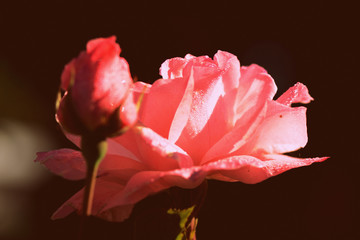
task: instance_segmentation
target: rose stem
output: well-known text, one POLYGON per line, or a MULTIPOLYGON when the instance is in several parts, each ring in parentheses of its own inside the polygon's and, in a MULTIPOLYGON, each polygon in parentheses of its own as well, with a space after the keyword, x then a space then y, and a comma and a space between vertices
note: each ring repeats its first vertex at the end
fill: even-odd
POLYGON ((96 180, 97 172, 100 164, 105 155, 107 150, 107 146, 106 139, 102 137, 95 135, 84 135, 81 139, 81 146, 82 154, 86 161, 87 165, 84 194, 83 196, 82 217, 80 225, 79 234, 81 240, 83 233, 83 229, 86 221, 86 217, 90 216, 92 211, 93 200, 96 180))

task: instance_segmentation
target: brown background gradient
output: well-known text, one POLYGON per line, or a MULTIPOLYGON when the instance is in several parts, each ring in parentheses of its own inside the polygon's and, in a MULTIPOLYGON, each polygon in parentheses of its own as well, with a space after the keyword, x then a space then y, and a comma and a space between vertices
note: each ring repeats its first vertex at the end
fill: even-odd
MULTIPOLYGON (((256 185, 210 181, 208 194, 199 216, 198 239, 245 239, 249 240, 266 239, 357 239, 360 235, 359 231, 360 201, 359 196, 359 138, 357 134, 358 118, 358 67, 356 63, 355 47, 359 42, 354 38, 360 26, 354 6, 330 4, 326 1, 308 4, 302 2, 275 3, 268 0, 266 4, 249 1, 207 1, 202 3, 193 1, 96 1, 22 1, 2 2, 0 9, 0 120, 19 123, 45 133, 53 148, 74 147, 62 134, 54 119, 54 103, 63 66, 85 48, 86 42, 92 38, 116 35, 122 50, 121 54, 129 63, 132 75, 142 81, 151 82, 159 78, 158 70, 162 62, 169 58, 188 54, 213 56, 219 48, 237 55, 242 65, 256 63, 268 70, 278 85, 278 96, 298 81, 307 85, 315 101, 308 105, 308 127, 309 141, 307 147, 292 155, 299 157, 332 156, 326 162, 290 171, 256 185)), ((0 183, 0 194, 10 194, 14 200, 9 203, 22 206, 18 212, 20 220, 12 229, 0 234, 0 239, 76 239, 79 216, 73 215, 63 220, 51 221, 50 216, 62 203, 82 186, 82 182, 71 182, 50 174, 46 175, 30 187, 15 187, 0 183)), ((176 220, 164 214, 169 200, 166 194, 162 193, 148 198, 137 205, 130 219, 120 224, 106 222, 96 219, 91 220, 87 239, 136 239, 167 239, 173 239, 176 232, 176 220)), ((0 219, 0 229, 9 219, 0 219)), ((51 149, 39 147, 37 151, 51 149)))

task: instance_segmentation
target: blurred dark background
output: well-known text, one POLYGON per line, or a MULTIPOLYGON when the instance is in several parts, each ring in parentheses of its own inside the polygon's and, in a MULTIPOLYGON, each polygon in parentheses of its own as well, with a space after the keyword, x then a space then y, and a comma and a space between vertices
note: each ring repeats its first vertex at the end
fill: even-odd
MULTIPOLYGON (((82 182, 71 182, 50 174, 40 166, 32 162, 36 152, 65 147, 74 147, 62 134, 54 119, 54 103, 63 66, 85 48, 86 42, 92 38, 116 35, 122 50, 121 54, 129 63, 132 75, 142 81, 151 82, 159 78, 158 70, 162 62, 169 58, 188 54, 213 56, 219 48, 237 55, 242 65, 256 63, 268 70, 278 84, 278 95, 297 82, 307 85, 315 101, 308 105, 308 127, 309 141, 307 147, 294 155, 300 157, 332 156, 326 162, 290 171, 256 185, 210 181, 208 194, 199 216, 198 239, 360 239, 359 226, 360 205, 358 171, 359 167, 358 106, 359 89, 355 50, 359 42, 355 37, 360 25, 355 6, 347 5, 343 2, 331 5, 328 1, 279 3, 272 1, 265 3, 249 1, 141 1, 23 1, 2 2, 0 12, 0 239, 76 239, 79 216, 73 215, 63 220, 51 221, 50 216, 59 206, 82 186, 82 182)), ((134 233, 138 239, 171 239, 175 224, 163 220, 170 217, 160 213, 166 211, 167 195, 163 193, 148 198, 138 204, 129 220, 119 224, 109 223, 91 218, 88 239, 134 239, 134 233)))

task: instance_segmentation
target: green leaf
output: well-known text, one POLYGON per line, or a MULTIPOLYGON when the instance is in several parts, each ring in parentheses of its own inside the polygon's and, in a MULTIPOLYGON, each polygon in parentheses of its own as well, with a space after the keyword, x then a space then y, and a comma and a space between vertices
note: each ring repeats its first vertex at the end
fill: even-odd
POLYGON ((180 221, 179 225, 181 229, 183 229, 187 226, 184 225, 187 223, 188 219, 193 211, 195 207, 195 205, 191 207, 186 209, 180 210, 182 209, 170 209, 166 212, 169 214, 175 214, 179 215, 180 219, 180 221))
POLYGON ((175 240, 191 239, 195 239, 197 222, 199 220, 194 217, 193 217, 191 221, 188 221, 194 211, 195 205, 191 207, 186 209, 180 210, 182 209, 170 209, 166 212, 169 214, 175 214, 179 216, 180 218, 179 226, 180 228, 180 232, 177 236, 175 240), (187 230, 191 229, 190 230, 190 231, 187 230), (188 237, 189 234, 189 239, 188 237))

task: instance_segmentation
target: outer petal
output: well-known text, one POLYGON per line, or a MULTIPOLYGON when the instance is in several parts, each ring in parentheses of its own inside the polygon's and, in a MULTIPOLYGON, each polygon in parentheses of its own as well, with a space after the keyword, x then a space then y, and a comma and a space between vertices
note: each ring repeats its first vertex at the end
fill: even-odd
POLYGON ((142 164, 148 168, 154 170, 166 170, 175 169, 181 167, 188 167, 193 165, 191 158, 180 148, 165 138, 164 138, 149 128, 140 126, 136 126, 129 130, 121 136, 107 140, 109 148, 108 149, 108 154, 118 155, 122 157, 129 158, 142 164))
POLYGON ((71 180, 79 180, 85 178, 86 172, 86 164, 80 152, 75 150, 69 149, 60 149, 56 150, 47 152, 41 152, 37 153, 37 157, 35 161, 43 164, 52 172, 65 178, 71 180))
POLYGON ((257 110, 262 108, 265 103, 273 98, 277 90, 275 83, 271 76, 267 74, 266 70, 255 64, 253 64, 248 67, 241 67, 241 75, 239 87, 237 96, 236 101, 234 105, 234 111, 236 115, 234 119, 234 126, 241 124, 256 114, 257 110))
POLYGON ((184 188, 194 188, 201 184, 201 182, 206 178, 206 172, 201 169, 201 167, 194 167, 190 168, 177 169, 172 171, 146 171, 140 172, 132 177, 122 192, 120 192, 112 198, 108 200, 108 204, 105 210, 118 206, 130 204, 134 204, 139 201, 143 199, 149 195, 156 193, 173 186, 178 186, 184 188))
MULTIPOLYGON (((76 150, 68 149, 61 149, 47 152, 41 152, 37 153, 37 158, 34 160, 44 165, 52 172, 67 179, 72 180, 79 180, 85 178, 86 172, 86 163, 82 156, 81 152, 76 150)), ((116 155, 107 154, 101 163, 99 167, 98 175, 103 175, 110 171, 117 170, 127 169, 131 172, 132 171, 137 171, 142 170, 146 167, 137 161, 129 158, 123 157, 116 155)))
POLYGON ((225 181, 240 181, 245 183, 254 184, 293 168, 309 165, 314 162, 321 162, 328 158, 315 158, 301 159, 280 155, 268 155, 264 161, 251 156, 235 156, 209 163, 203 166, 196 166, 189 168, 178 169, 171 171, 143 171, 136 174, 128 181, 123 191, 120 192, 108 200, 108 204, 104 210, 118 206, 130 204, 134 204, 147 196, 171 187, 176 186, 183 188, 195 188, 208 176, 213 179, 225 181))
POLYGON ((267 153, 282 153, 294 151, 306 145, 308 138, 307 138, 306 115, 306 108, 304 107, 291 108, 278 103, 272 100, 269 104, 266 116, 263 122, 257 128, 252 137, 245 146, 237 151, 236 154, 267 153))
POLYGON ((142 162, 147 165, 149 169, 156 170, 171 170, 173 169, 190 167, 193 165, 192 160, 183 150, 168 140, 162 137, 152 130, 152 129, 144 127, 137 127, 136 131, 137 131, 136 143, 142 157, 142 162))
POLYGON ((106 174, 111 171, 116 170, 120 170, 127 169, 130 171, 134 170, 135 171, 145 170, 145 165, 138 161, 134 160, 130 158, 124 157, 117 155, 107 154, 100 164, 99 169, 99 171, 98 175, 106 174))
POLYGON ((133 128, 130 128, 130 129, 120 136, 113 138, 109 138, 107 139, 108 147, 108 154, 112 154, 124 157, 130 158, 137 161, 141 162, 141 155, 136 143, 136 134, 133 128))
MULTIPOLYGON (((321 162, 327 159, 327 157, 317 158, 309 158, 303 159, 291 157, 284 155, 265 155, 266 162, 261 160, 250 156, 236 156, 210 163, 207 167, 213 169, 217 169, 216 173, 217 172, 226 177, 229 178, 246 183, 251 184, 257 183, 265 180, 270 177, 275 176, 293 168, 295 168, 309 165, 315 162, 321 162)), ((223 180, 222 177, 214 175, 212 178, 220 180, 223 180)))
MULTIPOLYGON (((108 176, 103 178, 98 178, 96 182, 95 189, 92 211, 92 215, 94 215, 109 221, 113 221, 120 222, 128 218, 131 213, 133 206, 132 204, 119 206, 110 209, 104 210, 104 208, 107 204, 108 199, 122 190, 124 186, 123 183, 110 178, 108 176)), ((73 196, 67 201, 52 215, 52 219, 56 219, 63 218, 75 211, 81 212, 82 205, 83 199, 83 189, 77 193, 73 196)))
POLYGON ((80 148, 81 142, 81 137, 79 135, 75 135, 63 130, 63 132, 66 137, 67 138, 79 148, 80 148))
POLYGON ((223 159, 210 163, 204 166, 204 167, 208 169, 213 171, 209 174, 209 178, 220 180, 227 180, 232 179, 232 181, 240 181, 246 183, 256 183, 264 180, 270 177, 268 173, 262 169, 266 168, 265 167, 265 162, 252 156, 242 155, 244 156, 236 156, 223 159))
POLYGON ((307 87, 301 83, 297 82, 294 86, 290 88, 276 100, 278 102, 285 105, 289 106, 293 103, 308 103, 313 99, 309 94, 307 87))
POLYGON ((303 158, 305 159, 292 157, 285 155, 273 154, 269 154, 264 156, 267 160, 266 162, 266 166, 267 170, 271 176, 275 176, 284 172, 291 169, 309 165, 315 162, 320 162, 324 161, 330 157, 303 158))
POLYGON ((57 111, 55 115, 56 120, 61 126, 64 131, 79 135, 85 131, 86 131, 86 127, 76 112, 73 105, 72 95, 70 90, 65 92, 63 97, 62 97, 60 101, 58 98, 57 107, 57 111))
POLYGON ((61 76, 61 84, 60 86, 62 90, 67 91, 72 83, 73 85, 72 78, 74 77, 75 71, 75 65, 76 59, 73 59, 66 65, 65 66, 61 76))
POLYGON ((276 91, 276 86, 270 75, 268 75, 264 69, 256 65, 251 65, 250 67, 241 67, 241 75, 239 87, 237 91, 236 100, 233 106, 234 116, 232 124, 233 128, 229 133, 227 133, 213 146, 209 150, 203 158, 201 164, 214 160, 220 157, 225 157, 238 149, 245 144, 252 135, 265 116, 266 106, 267 102, 272 99, 276 91))

